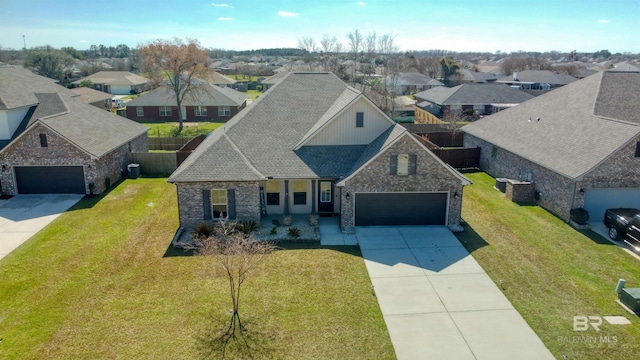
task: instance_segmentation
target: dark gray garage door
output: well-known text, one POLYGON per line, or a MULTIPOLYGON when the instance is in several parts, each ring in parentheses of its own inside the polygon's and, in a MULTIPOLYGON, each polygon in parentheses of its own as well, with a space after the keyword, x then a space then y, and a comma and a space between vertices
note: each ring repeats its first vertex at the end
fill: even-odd
POLYGON ((447 193, 358 193, 355 198, 355 225, 360 226, 383 225, 444 225, 446 221, 447 205, 447 193))
POLYGON ((86 194, 83 170, 83 166, 50 166, 48 167, 15 167, 15 172, 18 191, 19 194, 40 194, 55 193, 60 194, 65 193, 86 194))

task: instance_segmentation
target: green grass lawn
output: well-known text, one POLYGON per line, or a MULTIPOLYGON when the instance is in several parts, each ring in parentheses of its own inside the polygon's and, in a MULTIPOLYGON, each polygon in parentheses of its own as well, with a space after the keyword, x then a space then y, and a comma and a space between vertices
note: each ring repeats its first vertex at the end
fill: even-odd
MULTIPOLYGON (((160 123, 150 122, 140 122, 144 125, 149 127, 148 135, 151 137, 169 137, 176 135, 178 126, 178 122, 164 122, 160 123)), ((201 135, 201 134, 205 135, 225 124, 221 122, 199 122, 197 123, 189 123, 184 126, 180 136, 188 137, 193 136, 201 135)))
POLYGON ((255 100, 260 96, 262 95, 262 92, 258 90, 248 90, 248 91, 244 93, 248 96, 247 100, 255 100))
POLYGON ((224 75, 232 79, 242 82, 247 82, 252 81, 250 82, 255 82, 262 76, 255 75, 249 76, 238 74, 231 74, 227 75, 224 75))
MULTIPOLYGON (((206 358, 211 348, 211 328, 225 323, 230 307, 227 280, 210 274, 212 257, 191 256, 168 248, 178 224, 175 188, 164 179, 139 179, 125 181, 104 197, 86 198, 0 261, 0 359, 183 359, 206 358)), ((240 305, 241 314, 255 358, 304 359, 389 359, 395 356, 377 300, 372 294, 366 268, 357 247, 323 248, 313 244, 291 244, 271 255, 263 270, 245 284, 240 305)), ((247 358, 248 354, 238 350, 238 342, 231 342, 227 358, 247 358)), ((215 352, 210 358, 218 358, 220 354, 215 352)))
POLYGON ((590 230, 580 232, 538 206, 521 206, 507 200, 504 194, 494 189, 494 179, 483 173, 473 173, 465 175, 475 183, 465 188, 462 215, 466 222, 465 231, 457 236, 472 253, 474 257, 497 284, 501 278, 505 281, 505 294, 516 308, 555 356, 560 359, 566 354, 569 359, 624 359, 635 358, 640 351, 640 319, 624 310, 616 303, 615 286, 619 278, 627 279, 627 287, 640 287, 640 261, 590 230), (603 322, 599 332, 592 329, 583 332, 573 331, 573 316, 591 316, 622 315, 631 320, 632 325, 613 325, 603 322))

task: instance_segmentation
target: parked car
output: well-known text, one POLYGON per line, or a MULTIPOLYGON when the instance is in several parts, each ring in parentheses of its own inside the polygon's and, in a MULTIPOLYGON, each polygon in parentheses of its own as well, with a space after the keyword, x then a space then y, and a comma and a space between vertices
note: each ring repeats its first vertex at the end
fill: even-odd
POLYGON ((618 240, 622 238, 627 237, 633 240, 637 243, 636 246, 640 245, 640 210, 632 208, 618 208, 614 209, 608 209, 605 211, 604 222, 605 226, 609 229, 608 232, 609 237, 613 240, 618 240))

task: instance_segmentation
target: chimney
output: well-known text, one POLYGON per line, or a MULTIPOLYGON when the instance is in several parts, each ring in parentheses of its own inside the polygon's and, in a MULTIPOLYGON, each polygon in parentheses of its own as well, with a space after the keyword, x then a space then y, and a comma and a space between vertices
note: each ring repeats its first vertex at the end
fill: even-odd
POLYGON ((515 81, 519 81, 518 77, 518 73, 516 72, 514 72, 513 75, 513 80, 515 81))

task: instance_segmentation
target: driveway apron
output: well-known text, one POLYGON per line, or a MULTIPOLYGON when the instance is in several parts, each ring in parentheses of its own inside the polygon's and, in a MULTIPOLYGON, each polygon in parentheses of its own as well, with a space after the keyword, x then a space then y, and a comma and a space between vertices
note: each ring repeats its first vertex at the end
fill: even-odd
POLYGON ((0 259, 1 259, 23 243, 80 200, 84 196, 72 194, 54 195, 18 195, 6 200, 0 200, 0 259))
POLYGON ((435 226, 408 226, 404 227, 356 227, 356 235, 398 359, 465 359, 488 360, 513 359, 555 359, 552 355, 496 285, 451 232, 448 228, 435 226))

